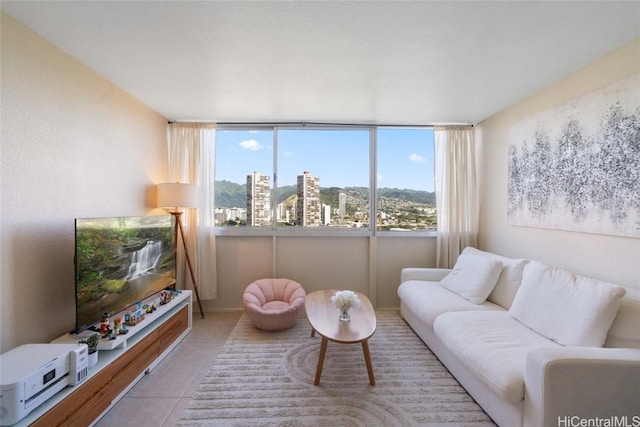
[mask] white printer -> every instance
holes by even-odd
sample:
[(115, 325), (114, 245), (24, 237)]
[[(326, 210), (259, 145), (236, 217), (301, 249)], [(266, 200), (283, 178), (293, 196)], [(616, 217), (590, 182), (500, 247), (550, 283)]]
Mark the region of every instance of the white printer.
[(0, 426), (6, 426), (15, 424), (52, 396), (67, 386), (73, 386), (83, 381), (88, 376), (88, 348), (86, 344), (26, 344), (0, 355)]

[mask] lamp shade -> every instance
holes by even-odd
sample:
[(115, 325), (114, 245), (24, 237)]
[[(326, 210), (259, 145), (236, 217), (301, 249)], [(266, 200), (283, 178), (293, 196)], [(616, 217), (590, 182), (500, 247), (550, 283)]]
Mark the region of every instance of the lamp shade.
[(198, 196), (197, 192), (197, 188), (195, 185), (182, 183), (162, 183), (157, 185), (157, 204), (159, 208), (192, 208), (197, 207)]

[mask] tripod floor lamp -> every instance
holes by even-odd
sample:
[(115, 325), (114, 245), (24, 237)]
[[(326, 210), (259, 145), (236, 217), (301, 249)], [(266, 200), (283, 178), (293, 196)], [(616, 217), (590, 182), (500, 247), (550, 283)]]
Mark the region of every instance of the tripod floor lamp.
[(158, 207), (167, 209), (171, 215), (175, 217), (175, 245), (177, 254), (178, 234), (179, 234), (183, 244), (185, 256), (201, 316), (204, 320), (204, 313), (200, 299), (194, 271), (185, 238), (181, 219), (183, 212), (178, 209), (185, 208), (196, 208), (198, 199), (196, 186), (191, 184), (177, 183), (162, 183), (157, 185), (157, 203)]

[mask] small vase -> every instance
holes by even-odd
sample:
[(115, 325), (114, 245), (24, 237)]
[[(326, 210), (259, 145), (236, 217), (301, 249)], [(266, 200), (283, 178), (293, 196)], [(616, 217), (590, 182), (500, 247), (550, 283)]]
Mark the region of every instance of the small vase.
[(346, 322), (351, 320), (351, 315), (349, 311), (349, 309), (342, 309), (340, 312), (339, 320), (342, 321)]
[(88, 354), (88, 366), (91, 367), (95, 366), (97, 364), (98, 358), (98, 351), (93, 352), (95, 353)]

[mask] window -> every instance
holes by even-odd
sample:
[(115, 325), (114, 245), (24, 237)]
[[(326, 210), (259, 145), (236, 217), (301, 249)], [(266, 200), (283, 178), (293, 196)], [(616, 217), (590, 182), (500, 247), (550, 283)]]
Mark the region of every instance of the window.
[(215, 199), (215, 226), (238, 226), (271, 227), (271, 209), (270, 196), (272, 185), (271, 180), (273, 168), (273, 130), (216, 130)]
[(277, 176), (278, 180), (278, 225), (295, 225), (303, 227), (369, 228), (370, 130), (313, 130), (285, 129), (278, 132)]
[(436, 230), (436, 210), (434, 177), (434, 143), (433, 130), (429, 128), (377, 128), (377, 135), (377, 230), (382, 231), (432, 230)]
[[(435, 228), (435, 201), (433, 191), (433, 133), (431, 129), (418, 128), (335, 127), (301, 128), (272, 126), (252, 129), (219, 127), (216, 136), (215, 197), (216, 225), (227, 230), (258, 230), (283, 232), (328, 233), (387, 231), (427, 230)], [(371, 200), (377, 200), (377, 205), (372, 207)]]

